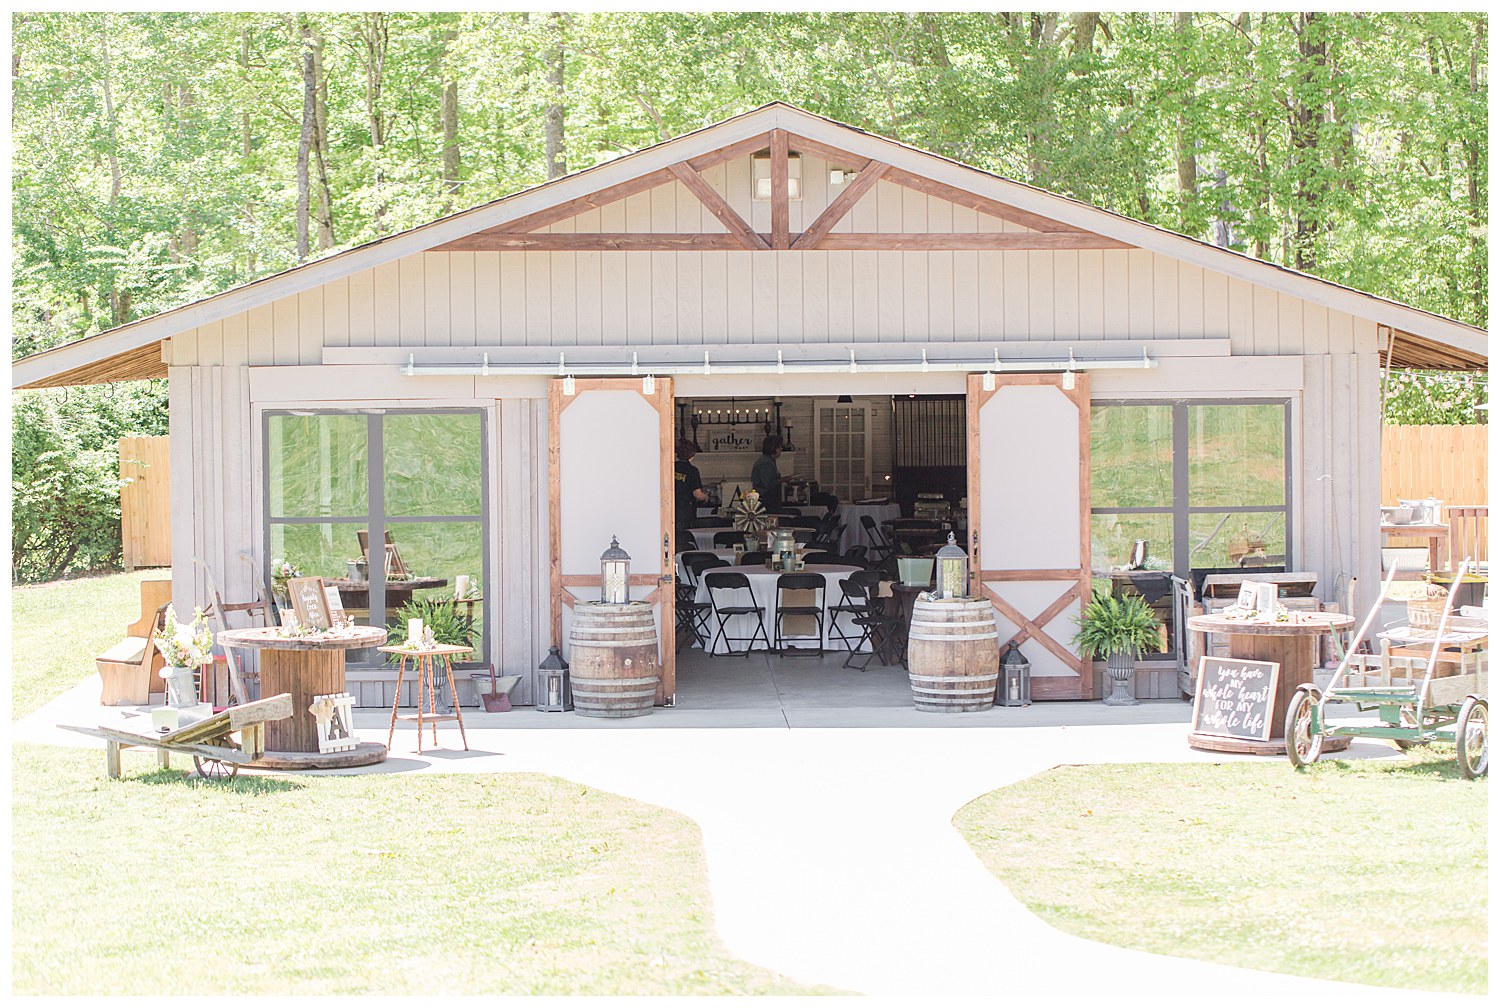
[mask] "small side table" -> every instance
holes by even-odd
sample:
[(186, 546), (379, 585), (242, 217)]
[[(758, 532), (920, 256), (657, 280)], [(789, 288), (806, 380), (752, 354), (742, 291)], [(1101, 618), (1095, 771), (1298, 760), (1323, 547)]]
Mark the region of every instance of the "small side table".
[[(418, 649), (388, 646), (377, 648), (382, 652), (398, 655), (401, 659), (395, 691), (387, 747), (393, 742), (395, 725), (398, 720), (416, 721), (418, 729), (417, 740), (417, 752), (422, 754), (422, 731), (425, 724), (432, 724), (433, 744), (437, 746), (437, 723), (445, 721), (457, 721), (464, 749), (468, 750), (466, 736), (451, 670), (451, 662), (454, 655), (472, 653), (473, 649), (450, 645), (438, 644), (430, 648)], [(408, 659), (412, 660), (416, 675), (414, 681), (416, 692), (416, 714), (399, 714), (401, 685), (404, 679)], [(438, 664), (446, 677), (453, 704), (454, 714), (438, 713), (436, 703)]]

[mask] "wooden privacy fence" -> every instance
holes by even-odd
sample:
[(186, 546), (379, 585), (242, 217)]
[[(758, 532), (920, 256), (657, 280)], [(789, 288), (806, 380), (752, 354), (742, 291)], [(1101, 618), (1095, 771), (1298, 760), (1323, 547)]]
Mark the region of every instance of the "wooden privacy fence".
[(1487, 459), (1488, 425), (1386, 425), (1383, 429), (1382, 449), (1381, 504), (1395, 505), (1398, 499), (1438, 498), (1446, 504), (1467, 505), (1487, 505)]
[(142, 567), (169, 567), (171, 562), (169, 436), (123, 437), (118, 440), (121, 479), (126, 481), (121, 489), (121, 512), (123, 563), (127, 571)]

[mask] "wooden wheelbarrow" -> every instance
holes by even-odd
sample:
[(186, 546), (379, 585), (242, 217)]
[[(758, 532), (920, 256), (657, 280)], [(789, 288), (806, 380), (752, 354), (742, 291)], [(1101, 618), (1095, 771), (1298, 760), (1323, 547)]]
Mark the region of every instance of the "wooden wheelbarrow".
[[(106, 743), (106, 771), (109, 778), (119, 778), (121, 774), (120, 751), (132, 747), (148, 747), (157, 749), (162, 767), (169, 766), (169, 752), (190, 753), (199, 776), (210, 779), (230, 779), (236, 775), (240, 765), (252, 763), (265, 753), (265, 723), (290, 717), (292, 713), (291, 694), (283, 693), (276, 696), (229, 708), (209, 718), (164, 734), (147, 734), (103, 727), (59, 726), (68, 730), (104, 739)], [(241, 737), (237, 746), (230, 736), (237, 731)]]

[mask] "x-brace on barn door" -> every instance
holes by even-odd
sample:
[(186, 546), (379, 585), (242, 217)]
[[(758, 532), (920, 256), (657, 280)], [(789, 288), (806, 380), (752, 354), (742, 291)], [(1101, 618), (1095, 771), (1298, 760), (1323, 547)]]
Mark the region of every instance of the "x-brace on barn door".
[(969, 375), (968, 384), (969, 546), (976, 590), (995, 606), (1003, 647), (1016, 640), (1032, 667), (1032, 695), (1040, 699), (1088, 699), (1096, 696), (1090, 662), (1080, 657), (1069, 643), (1077, 629), (1074, 621), (1090, 593), (1089, 478), (1089, 375), (1078, 372), (1070, 390), (1061, 374)]

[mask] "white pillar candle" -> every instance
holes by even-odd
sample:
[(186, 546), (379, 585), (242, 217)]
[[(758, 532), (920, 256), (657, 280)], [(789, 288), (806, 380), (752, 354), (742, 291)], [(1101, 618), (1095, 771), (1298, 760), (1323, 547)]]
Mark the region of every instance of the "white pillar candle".
[(415, 618), (408, 621), (408, 636), (407, 643), (410, 645), (418, 645), (422, 642), (423, 634), (423, 623), (421, 619)]
[(455, 586), (455, 597), (461, 599), (469, 594), (470, 588), (470, 577), (467, 575), (457, 575)]

